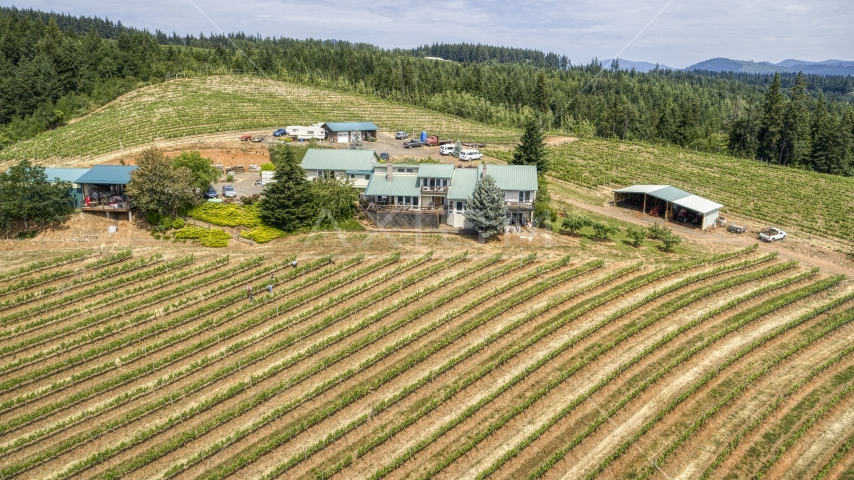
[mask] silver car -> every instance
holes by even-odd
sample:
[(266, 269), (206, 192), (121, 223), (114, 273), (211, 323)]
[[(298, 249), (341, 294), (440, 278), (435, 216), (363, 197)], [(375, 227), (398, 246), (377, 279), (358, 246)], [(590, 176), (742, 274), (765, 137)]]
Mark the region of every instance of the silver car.
[(230, 185), (224, 185), (222, 189), (222, 195), (227, 198), (235, 198), (237, 195), (235, 189)]

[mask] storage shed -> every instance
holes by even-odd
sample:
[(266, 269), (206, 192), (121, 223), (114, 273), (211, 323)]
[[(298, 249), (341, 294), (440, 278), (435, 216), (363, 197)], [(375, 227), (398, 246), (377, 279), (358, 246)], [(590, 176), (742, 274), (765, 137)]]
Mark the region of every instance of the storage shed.
[(614, 206), (621, 205), (631, 208), (638, 208), (646, 214), (670, 220), (699, 226), (703, 230), (715, 225), (722, 205), (715, 202), (668, 185), (635, 185), (614, 191)]
[(341, 143), (349, 143), (357, 131), (361, 133), (363, 139), (372, 138), (376, 138), (378, 129), (376, 125), (371, 122), (329, 122), (322, 125), (326, 133), (326, 141)]

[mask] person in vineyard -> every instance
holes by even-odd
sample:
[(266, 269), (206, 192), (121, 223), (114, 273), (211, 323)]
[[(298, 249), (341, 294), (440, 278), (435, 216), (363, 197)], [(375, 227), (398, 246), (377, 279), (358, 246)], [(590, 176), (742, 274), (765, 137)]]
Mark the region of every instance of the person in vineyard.
[(247, 288), (247, 295), (250, 302), (254, 301), (253, 300), (252, 292), (252, 288), (251, 285), (248, 285)]
[(294, 268), (297, 268), (298, 262), (295, 260), (291, 262), (291, 266)]
[(272, 295), (273, 291), (273, 287), (272, 284), (268, 284), (267, 289), (268, 293)]

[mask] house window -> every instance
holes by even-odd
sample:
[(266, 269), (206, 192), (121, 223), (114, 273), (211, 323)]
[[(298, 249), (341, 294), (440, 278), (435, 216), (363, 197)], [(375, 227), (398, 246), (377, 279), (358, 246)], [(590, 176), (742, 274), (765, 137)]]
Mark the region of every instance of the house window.
[(531, 197), (530, 196), (531, 192), (529, 191), (519, 191), (519, 201), (520, 203), (525, 202), (529, 202)]
[(370, 175), (364, 175), (364, 179), (366, 180), (370, 180)]
[(456, 204), (456, 211), (461, 212), (463, 211), (463, 202), (461, 201), (457, 201)]
[(355, 179), (355, 175), (354, 174), (350, 174), (349, 176), (351, 180), (354, 180)]
[(397, 199), (397, 203), (399, 204), (403, 204), (403, 198), (402, 196), (398, 196)]

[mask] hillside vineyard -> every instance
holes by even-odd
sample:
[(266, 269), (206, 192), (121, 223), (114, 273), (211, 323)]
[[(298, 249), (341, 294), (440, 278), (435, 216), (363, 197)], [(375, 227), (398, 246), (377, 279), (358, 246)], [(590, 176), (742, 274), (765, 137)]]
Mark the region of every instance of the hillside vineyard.
[[(849, 464), (854, 432), (845, 427), (831, 450), (806, 449), (806, 440), (826, 435), (845, 421), (838, 412), (852, 409), (854, 284), (759, 252), (754, 247), (671, 266), (530, 254), (526, 256), (474, 255), (467, 252), (300, 258), (295, 269), (291, 257), (217, 256), (166, 258), (121, 252), (109, 257), (67, 256), (1, 274), (8, 280), (1, 311), (0, 449), (3, 478), (227, 478), (317, 477), (322, 478), (557, 478), (570, 471), (575, 478), (664, 478), (679, 475), (707, 478), (754, 474), (836, 477)], [(243, 288), (247, 283), (258, 293), (250, 303)]]

